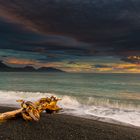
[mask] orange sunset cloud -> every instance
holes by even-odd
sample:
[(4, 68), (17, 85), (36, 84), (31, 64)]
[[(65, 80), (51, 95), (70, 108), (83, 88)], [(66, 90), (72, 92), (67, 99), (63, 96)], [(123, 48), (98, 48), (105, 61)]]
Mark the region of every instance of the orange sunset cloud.
[(62, 64), (61, 63), (57, 62), (50, 63), (50, 62), (43, 63), (36, 60), (25, 59), (13, 58), (8, 58), (4, 60), (4, 64), (5, 63), (12, 65), (31, 65), (35, 67), (58, 67)]

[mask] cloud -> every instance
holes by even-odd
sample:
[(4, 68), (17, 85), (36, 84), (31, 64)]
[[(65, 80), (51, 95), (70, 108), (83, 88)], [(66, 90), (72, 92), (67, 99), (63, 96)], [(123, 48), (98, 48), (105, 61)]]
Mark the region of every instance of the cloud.
[(130, 56), (122, 58), (123, 61), (136, 64), (140, 64), (140, 56)]
[(101, 47), (106, 48), (106, 50), (110, 50), (110, 46), (114, 50), (118, 49), (118, 51), (123, 49), (126, 47), (131, 48), (133, 44), (134, 50), (139, 48), (140, 42), (138, 38), (140, 34), (140, 11), (139, 9), (140, 1), (137, 0), (135, 1), (116, 0), (112, 1), (100, 1), (96, 0), (94, 1), (90, 0), (84, 1), (86, 0), (78, 0), (74, 1), (64, 0), (66, 1), (61, 0), (57, 1), (47, 0), (48, 1), (40, 0), (34, 0), (30, 1), (26, 0), (12, 0), (14, 1), (6, 0), (0, 0), (1, 6), (0, 4), (1, 9), (6, 12), (1, 13), (1, 16), (6, 17), (12, 17), (12, 21), (17, 21), (32, 29), (36, 29), (39, 32), (46, 34), (69, 36), (75, 38), (84, 42), (89, 42), (94, 44), (93, 48), (97, 49)]
[(31, 65), (37, 68), (42, 67), (59, 67), (63, 64), (62, 63), (56, 62), (50, 63), (52, 62), (43, 62), (45, 63), (36, 60), (26, 59), (18, 58), (11, 57), (3, 59), (3, 62), (11, 66), (22, 67), (27, 65)]
[(105, 64), (101, 65), (103, 64), (95, 65), (94, 66), (94, 70), (97, 72), (102, 72), (105, 73), (103, 72), (107, 73), (105, 72), (110, 73), (140, 73), (140, 65), (136, 64), (126, 63), (119, 63), (117, 64), (113, 63), (115, 64), (111, 64), (103, 65)]
[(88, 51), (91, 46), (93, 46), (87, 43), (81, 42), (75, 39), (68, 37), (57, 35), (43, 35), (26, 30), (24, 30), (15, 24), (12, 24), (5, 21), (1, 19), (0, 22), (0, 31), (1, 29), (0, 36), (1, 36), (0, 40), (1, 46), (0, 44), (0, 49), (6, 49), (30, 52), (35, 52), (42, 53), (43, 56), (43, 53), (47, 53), (52, 56), (56, 54), (57, 56), (60, 51), (60, 53), (59, 55), (63, 54), (72, 55), (85, 55), (85, 53), (86, 51), (89, 55)]

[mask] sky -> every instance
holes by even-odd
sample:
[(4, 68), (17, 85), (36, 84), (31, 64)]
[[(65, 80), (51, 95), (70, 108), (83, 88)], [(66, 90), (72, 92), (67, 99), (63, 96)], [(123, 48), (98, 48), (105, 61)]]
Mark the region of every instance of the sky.
[(140, 23), (140, 0), (85, 0), (34, 0), (0, 0), (0, 61), (12, 67), (23, 67), (28, 65), (33, 66), (36, 68), (43, 67), (54, 67), (69, 72), (84, 72), (89, 73), (93, 72), (102, 73), (140, 73)]

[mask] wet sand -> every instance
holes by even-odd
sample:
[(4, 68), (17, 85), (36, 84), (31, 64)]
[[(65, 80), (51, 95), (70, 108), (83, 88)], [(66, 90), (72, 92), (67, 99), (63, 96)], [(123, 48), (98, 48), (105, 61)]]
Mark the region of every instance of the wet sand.
[[(0, 140), (140, 140), (140, 128), (135, 128), (118, 125), (101, 122), (88, 119), (80, 118), (62, 114), (56, 114), (50, 115), (43, 113), (39, 122), (26, 122), (23, 120), (19, 118), (18, 119), (10, 120), (4, 123), (0, 124)], [(6, 111), (13, 110), (13, 108), (5, 107), (0, 107), (0, 112), (4, 112)]]

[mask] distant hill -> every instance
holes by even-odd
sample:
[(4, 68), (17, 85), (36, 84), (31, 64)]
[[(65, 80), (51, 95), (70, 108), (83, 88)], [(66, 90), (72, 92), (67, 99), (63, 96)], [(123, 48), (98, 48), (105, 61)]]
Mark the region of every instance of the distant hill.
[(30, 66), (26, 66), (22, 68), (17, 68), (8, 66), (2, 62), (0, 60), (0, 72), (66, 72), (52, 67), (42, 67), (38, 69), (33, 68), (35, 67)]
[(9, 66), (6, 65), (0, 61), (0, 70), (3, 69), (9, 69)]

